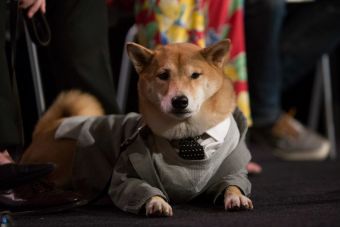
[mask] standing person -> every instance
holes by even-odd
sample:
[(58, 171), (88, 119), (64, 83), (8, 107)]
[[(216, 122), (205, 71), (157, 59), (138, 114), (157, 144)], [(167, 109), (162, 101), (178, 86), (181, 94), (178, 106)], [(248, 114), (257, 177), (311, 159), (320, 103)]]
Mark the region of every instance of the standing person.
[(328, 53), (336, 47), (340, 40), (340, 27), (334, 22), (340, 17), (340, 2), (330, 0), (316, 1), (299, 5), (292, 11), (287, 11), (287, 4), (285, 0), (246, 0), (245, 9), (246, 39), (247, 53), (249, 90), (251, 103), (253, 126), (250, 131), (253, 139), (266, 144), (273, 149), (275, 155), (286, 160), (323, 160), (328, 156), (330, 149), (330, 142), (320, 135), (304, 126), (292, 117), (284, 112), (281, 105), (282, 91), (290, 87), (312, 68), (324, 53)]
[(49, 105), (61, 91), (76, 88), (90, 93), (99, 99), (104, 108), (107, 113), (117, 113), (118, 111), (110, 63), (110, 58), (108, 42), (108, 20), (107, 7), (104, 0), (95, 0), (97, 1), (85, 0), (80, 1), (72, 0), (63, 1), (53, 0), (46, 0), (46, 16), (51, 29), (51, 42), (46, 48), (42, 48), (42, 55), (46, 61), (42, 62), (43, 69), (42, 72), (45, 76), (43, 80), (47, 85), (47, 101)]
[[(109, 63), (107, 23), (107, 12), (104, 0), (98, 1), (84, 0), (80, 1), (72, 0), (65, 1), (49, 0), (19, 0), (19, 7), (26, 10), (28, 18), (32, 18), (38, 11), (46, 12), (49, 23), (51, 27), (52, 40), (49, 46), (44, 50), (48, 63), (43, 65), (48, 67), (45, 72), (46, 80), (51, 83), (51, 87), (48, 91), (51, 98), (62, 90), (76, 88), (94, 94), (102, 103), (107, 113), (118, 112), (116, 103), (112, 77)], [(71, 208), (82, 203), (80, 195), (72, 192), (60, 191), (37, 180), (43, 178), (54, 170), (54, 164), (26, 165), (16, 164), (10, 155), (11, 151), (19, 147), (23, 146), (21, 136), (18, 109), (13, 93), (11, 81), (7, 65), (5, 50), (5, 1), (0, 1), (0, 125), (0, 205), (1, 209), (20, 210), (31, 210), (51, 208)]]

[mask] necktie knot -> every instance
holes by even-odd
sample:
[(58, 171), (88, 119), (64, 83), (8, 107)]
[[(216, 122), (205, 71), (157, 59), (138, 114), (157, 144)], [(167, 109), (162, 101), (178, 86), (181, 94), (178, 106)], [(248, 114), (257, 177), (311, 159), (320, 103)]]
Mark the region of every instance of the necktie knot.
[(205, 155), (203, 147), (196, 141), (201, 137), (199, 136), (195, 136), (197, 137), (190, 137), (178, 140), (179, 152), (179, 156), (183, 158), (183, 159), (192, 160), (199, 160), (204, 159)]

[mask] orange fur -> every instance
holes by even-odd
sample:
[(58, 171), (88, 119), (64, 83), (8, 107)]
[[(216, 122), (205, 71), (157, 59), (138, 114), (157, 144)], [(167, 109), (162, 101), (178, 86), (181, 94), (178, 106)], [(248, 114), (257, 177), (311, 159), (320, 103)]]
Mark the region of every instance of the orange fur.
[[(173, 139), (199, 135), (208, 129), (215, 126), (226, 118), (234, 111), (236, 104), (232, 82), (223, 74), (223, 68), (228, 58), (230, 44), (229, 40), (223, 40), (212, 46), (203, 49), (189, 43), (175, 44), (159, 47), (155, 50), (151, 50), (134, 43), (128, 43), (127, 48), (130, 59), (139, 75), (138, 90), (140, 110), (146, 123), (155, 134), (169, 139)], [(77, 91), (69, 91), (60, 95), (54, 103), (39, 121), (34, 131), (32, 143), (22, 157), (21, 163), (41, 163), (52, 162), (57, 165), (56, 171), (49, 178), (59, 186), (66, 187), (71, 185), (72, 165), (76, 149), (76, 141), (69, 139), (54, 139), (55, 131), (63, 119), (70, 116), (98, 116), (103, 115), (103, 109), (95, 98), (90, 95)], [(225, 192), (225, 209), (244, 206), (248, 209), (252, 209), (252, 203), (247, 197), (243, 196), (240, 190), (235, 186), (229, 186)], [(149, 199), (146, 204), (146, 215), (172, 216), (172, 207), (160, 197), (155, 196)], [(180, 96), (185, 96), (189, 100), (184, 112), (174, 111), (173, 99)]]
[[(192, 44), (173, 44), (157, 48), (153, 51), (133, 43), (128, 44), (128, 53), (139, 75), (138, 89), (140, 110), (146, 123), (156, 135), (170, 139), (178, 139), (193, 136), (200, 135), (210, 128), (215, 126), (229, 116), (234, 110), (236, 106), (236, 98), (232, 83), (223, 73), (223, 68), (228, 58), (229, 46), (229, 41), (225, 40), (207, 48), (202, 49)], [(239, 208), (252, 209), (253, 207), (251, 200), (243, 195), (239, 188), (235, 186), (230, 186), (226, 189), (225, 196), (225, 209), (230, 209)], [(172, 216), (172, 209), (166, 201), (156, 195), (146, 202), (146, 214), (151, 215)], [(188, 98), (188, 105), (185, 109), (189, 113), (177, 114), (171, 100), (179, 96), (184, 96)], [(192, 77), (193, 73), (198, 73), (199, 77)]]
[(70, 91), (61, 93), (56, 100), (48, 110), (42, 117), (37, 124), (33, 134), (32, 142), (23, 155), (21, 159), (21, 163), (47, 163), (51, 162), (56, 164), (56, 170), (48, 177), (59, 186), (67, 187), (71, 184), (72, 164), (76, 147), (75, 149), (76, 141), (68, 139), (54, 140), (54, 133), (61, 122), (64, 118), (72, 116), (99, 116), (104, 114), (103, 109), (98, 101), (91, 95), (75, 90)]
[[(134, 43), (129, 43), (127, 47), (129, 55), (139, 75), (138, 90), (139, 97), (140, 111), (149, 127), (153, 130), (154, 133), (166, 138), (172, 139), (198, 135), (222, 121), (234, 110), (236, 105), (235, 96), (232, 83), (223, 73), (223, 67), (228, 56), (229, 48), (229, 41), (225, 40), (210, 47), (203, 49), (195, 45), (187, 43), (175, 44), (158, 47), (156, 50), (152, 51)], [(193, 109), (193, 114), (189, 117), (178, 118), (171, 113), (171, 99), (179, 95), (185, 95), (198, 107)], [(169, 80), (163, 81), (156, 77), (164, 71), (169, 72), (170, 76)], [(200, 79), (193, 79), (189, 76), (195, 72), (201, 73)]]

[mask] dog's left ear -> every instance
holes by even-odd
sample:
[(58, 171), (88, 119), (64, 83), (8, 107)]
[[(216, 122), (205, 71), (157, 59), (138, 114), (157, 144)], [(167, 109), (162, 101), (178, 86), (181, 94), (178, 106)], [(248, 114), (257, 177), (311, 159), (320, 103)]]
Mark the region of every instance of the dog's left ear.
[(126, 46), (128, 55), (134, 66), (138, 74), (139, 73), (145, 68), (145, 66), (149, 64), (153, 56), (154, 52), (138, 44), (132, 42), (128, 42)]
[(223, 67), (226, 59), (227, 59), (229, 52), (231, 44), (229, 39), (227, 39), (218, 42), (212, 45), (201, 50), (201, 53), (206, 59), (214, 64), (219, 67)]

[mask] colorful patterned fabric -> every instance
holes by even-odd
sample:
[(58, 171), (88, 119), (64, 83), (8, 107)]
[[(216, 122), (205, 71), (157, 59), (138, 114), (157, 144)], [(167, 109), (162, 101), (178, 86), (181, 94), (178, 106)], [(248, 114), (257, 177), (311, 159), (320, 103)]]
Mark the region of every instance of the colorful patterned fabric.
[(138, 27), (138, 42), (153, 49), (156, 45), (180, 42), (191, 42), (203, 47), (211, 45), (219, 40), (227, 38), (231, 40), (232, 46), (229, 63), (225, 68), (225, 73), (234, 83), (235, 90), (237, 95), (237, 103), (239, 107), (248, 119), (248, 122), (251, 123), (248, 91), (247, 82), (246, 61), (244, 35), (243, 12), (243, 0), (136, 0), (135, 10), (136, 12), (136, 23)]

